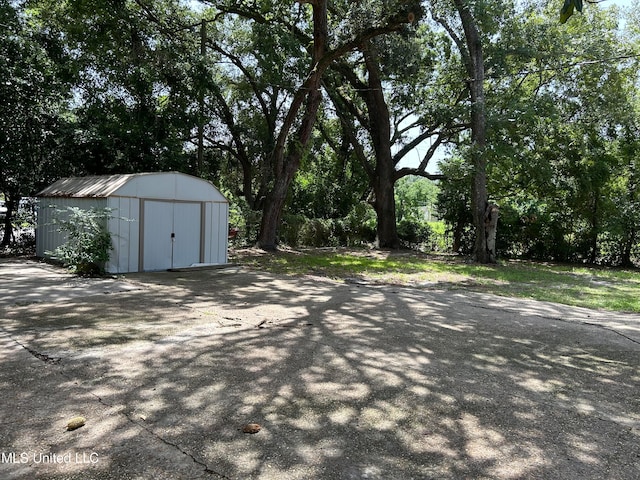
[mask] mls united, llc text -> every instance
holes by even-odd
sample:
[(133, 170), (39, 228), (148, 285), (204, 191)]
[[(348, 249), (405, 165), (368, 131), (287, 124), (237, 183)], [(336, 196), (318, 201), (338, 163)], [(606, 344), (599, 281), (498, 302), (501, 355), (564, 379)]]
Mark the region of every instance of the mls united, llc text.
[(99, 454), (95, 452), (78, 452), (56, 453), (30, 452), (22, 451), (24, 452), (0, 452), (0, 463), (5, 464), (24, 464), (28, 463), (39, 464), (95, 464), (99, 462)]

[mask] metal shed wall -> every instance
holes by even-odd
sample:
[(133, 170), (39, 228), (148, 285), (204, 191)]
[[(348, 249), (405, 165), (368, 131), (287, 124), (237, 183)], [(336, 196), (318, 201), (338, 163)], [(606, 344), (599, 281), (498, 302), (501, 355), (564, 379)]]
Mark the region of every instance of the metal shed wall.
[[(199, 241), (175, 243), (193, 251), (179, 252), (175, 259), (186, 261), (197, 260), (192, 263), (221, 264), (227, 263), (228, 233), (228, 201), (213, 185), (199, 178), (174, 172), (63, 179), (42, 191), (39, 201), (38, 226), (36, 233), (37, 256), (46, 257), (46, 251), (51, 251), (66, 241), (65, 235), (59, 233), (56, 226), (52, 224), (54, 209), (48, 205), (56, 205), (58, 209), (73, 205), (86, 209), (93, 207), (112, 209), (112, 216), (109, 220), (107, 227), (111, 235), (113, 248), (105, 270), (110, 273), (123, 273), (166, 268), (146, 268), (144, 258), (145, 238), (150, 241), (166, 242), (167, 231), (160, 238), (153, 222), (145, 227), (145, 205), (153, 206), (156, 217), (164, 221), (164, 215), (171, 216), (175, 209), (178, 221), (183, 227), (176, 239), (192, 240), (197, 237)], [(170, 264), (174, 267), (183, 267), (191, 265)], [(194, 205), (194, 208), (185, 210), (185, 205)], [(164, 265), (163, 261), (146, 263)], [(86, 198), (81, 195), (92, 195), (94, 198)], [(147, 257), (149, 254), (149, 243), (147, 243)], [(185, 211), (190, 215), (185, 219)]]
[(107, 207), (107, 198), (76, 198), (54, 197), (39, 197), (37, 203), (36, 255), (40, 257), (49, 258), (46, 252), (53, 250), (67, 241), (67, 235), (58, 231), (58, 227), (53, 223), (56, 218), (63, 219), (67, 216), (65, 212), (67, 207), (77, 207), (87, 210), (91, 208), (103, 208)]
[(140, 199), (123, 197), (109, 197), (107, 206), (112, 209), (112, 216), (109, 220), (108, 225), (108, 229), (111, 235), (113, 250), (111, 254), (110, 259), (106, 266), (106, 271), (112, 273), (121, 273), (134, 272), (138, 271), (139, 259), (139, 246), (141, 226), (139, 221), (140, 217)]
[(204, 263), (227, 263), (228, 259), (228, 221), (229, 209), (227, 203), (212, 203), (206, 203), (204, 215), (206, 225), (211, 225), (211, 228), (205, 230), (205, 238)]

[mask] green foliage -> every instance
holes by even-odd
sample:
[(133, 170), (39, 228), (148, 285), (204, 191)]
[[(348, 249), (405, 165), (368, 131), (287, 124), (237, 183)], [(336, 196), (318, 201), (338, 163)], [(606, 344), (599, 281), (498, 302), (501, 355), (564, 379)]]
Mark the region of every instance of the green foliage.
[(346, 242), (342, 243), (347, 246), (355, 246), (368, 243), (375, 241), (376, 235), (376, 219), (374, 210), (370, 205), (364, 202), (357, 202), (351, 209), (345, 218), (343, 222)]
[(376, 235), (376, 220), (374, 210), (368, 205), (362, 202), (353, 206), (351, 210), (345, 217), (325, 219), (321, 218), (308, 218), (302, 215), (285, 214), (283, 221), (283, 225), (280, 232), (280, 239), (290, 247), (303, 246), (357, 246), (374, 242)]
[[(489, 127), (487, 154), (490, 196), (500, 207), (497, 243), (498, 253), (503, 256), (569, 261), (631, 265), (637, 258), (637, 221), (629, 212), (638, 210), (634, 199), (636, 154), (629, 139), (637, 138), (639, 120), (637, 104), (638, 80), (637, 58), (632, 53), (638, 49), (637, 38), (622, 38), (617, 28), (616, 9), (602, 10), (595, 4), (568, 26), (562, 27), (552, 19), (556, 14), (549, 9), (543, 11), (532, 5), (501, 22), (500, 35), (487, 42), (487, 80), (486, 97)], [(439, 210), (454, 233), (459, 225), (468, 225), (469, 200), (459, 195), (468, 188), (471, 169), (454, 158), (441, 168), (448, 177), (443, 183)], [(454, 234), (454, 245), (459, 238), (464, 247), (464, 233)], [(464, 148), (457, 148), (457, 155), (466, 159)], [(622, 52), (630, 53), (630, 58), (620, 58)]]
[(245, 199), (232, 194), (230, 191), (222, 189), (223, 193), (229, 201), (229, 227), (240, 229), (235, 240), (235, 245), (253, 245), (256, 239), (260, 221), (260, 212), (251, 209)]
[(399, 179), (395, 184), (396, 210), (396, 216), (399, 222), (405, 219), (425, 220), (429, 221), (436, 216), (436, 205), (439, 188), (434, 181), (422, 177), (410, 176)]
[(64, 127), (64, 105), (70, 95), (69, 85), (66, 81), (66, 59), (59, 41), (51, 32), (39, 30), (26, 19), (17, 2), (0, 1), (0, 99), (0, 192), (17, 201), (20, 197), (31, 195), (56, 172), (64, 171), (58, 161), (57, 150), (59, 138)]
[(370, 206), (360, 202), (354, 206), (347, 216), (340, 218), (325, 219), (321, 218), (308, 218), (303, 215), (289, 213), (284, 215), (279, 234), (281, 242), (291, 247), (305, 246), (310, 247), (343, 246), (357, 246), (371, 243), (375, 240), (376, 232), (376, 225), (375, 214)]
[(450, 234), (447, 229), (447, 224), (443, 221), (433, 221), (428, 223), (431, 231), (430, 244), (426, 250), (428, 252), (433, 252), (446, 253), (452, 251), (452, 239)]
[[(280, 166), (273, 162), (275, 141), (295, 92), (308, 74), (312, 28), (309, 5), (292, 2), (255, 1), (249, 2), (212, 1), (199, 4), (170, 0), (105, 2), (100, 0), (0, 2), (0, 192), (12, 199), (30, 195), (59, 176), (149, 170), (176, 170), (203, 175), (222, 187), (232, 202), (230, 224), (241, 229), (239, 242), (255, 242), (261, 211)], [(619, 29), (620, 15), (605, 3), (591, 5), (562, 27), (557, 20), (559, 3), (472, 1), (470, 5), (483, 34), (486, 69), (487, 155), (490, 198), (499, 204), (498, 251), (502, 256), (632, 265), (640, 256), (640, 215), (638, 63), (640, 36), (637, 8), (626, 11), (624, 37)], [(424, 17), (415, 25), (370, 41), (375, 48), (389, 119), (392, 156), (421, 149), (410, 144), (416, 134), (433, 140), (440, 131), (452, 157), (440, 168), (447, 178), (440, 185), (437, 213), (448, 229), (437, 233), (434, 226), (422, 248), (466, 252), (472, 247), (470, 201), (472, 169), (468, 162), (469, 125), (468, 82), (454, 38)], [(346, 103), (330, 104), (326, 94), (319, 111), (320, 120), (287, 198), (279, 240), (290, 245), (358, 245), (372, 241), (376, 218), (366, 200), (370, 195), (377, 148), (371, 134), (369, 74), (359, 52), (345, 56), (338, 67), (350, 70), (352, 78), (337, 69), (326, 75), (323, 89), (344, 95)], [(329, 16), (329, 50), (359, 33), (409, 9), (420, 20), (419, 1), (371, 0), (357, 2), (331, 1)], [(426, 237), (424, 209), (434, 212), (434, 183), (405, 176), (396, 183), (396, 211), (401, 236), (410, 244)], [(462, 41), (464, 35), (451, 2), (431, 2), (434, 15), (444, 17)], [(203, 128), (205, 140), (204, 165), (198, 164), (195, 148), (199, 125)], [(580, 0), (567, 0), (563, 9), (566, 18), (581, 7)], [(345, 127), (349, 126), (361, 149), (358, 158)], [(204, 45), (200, 27), (202, 19), (208, 19)]]
[(279, 240), (286, 245), (292, 247), (296, 247), (300, 245), (301, 231), (304, 225), (308, 222), (308, 218), (300, 214), (284, 213), (279, 233)]
[(560, 11), (560, 23), (563, 24), (573, 15), (575, 8), (578, 12), (582, 12), (583, 4), (583, 0), (565, 0), (564, 4)]
[(60, 261), (73, 272), (80, 275), (89, 275), (104, 274), (105, 263), (109, 260), (110, 252), (113, 248), (110, 234), (106, 227), (106, 223), (111, 216), (111, 208), (92, 208), (87, 210), (71, 206), (57, 211), (54, 220), (54, 224), (58, 225), (58, 231), (66, 235), (67, 241), (51, 252), (45, 252), (52, 257)]
[(316, 247), (327, 246), (331, 246), (332, 232), (332, 222), (321, 219), (310, 219), (304, 223), (300, 229), (299, 236), (299, 243), (306, 246)]
[(441, 162), (440, 167), (445, 179), (439, 183), (440, 188), (437, 198), (437, 210), (440, 216), (447, 224), (452, 237), (452, 252), (467, 254), (471, 252), (473, 245), (471, 203), (471, 191), (472, 171), (468, 163), (462, 157), (454, 157), (444, 162)]
[(442, 221), (434, 221), (430, 222), (413, 218), (403, 218), (398, 224), (398, 234), (404, 245), (410, 248), (428, 253), (437, 252), (450, 252), (452, 248), (450, 232), (447, 229), (446, 223)]
[(189, 10), (170, 0), (156, 2), (145, 11), (135, 2), (127, 1), (119, 2), (116, 8), (108, 2), (85, 0), (77, 2), (56, 2), (48, 0), (33, 0), (25, 13), (31, 23), (60, 43), (63, 52), (69, 52), (66, 64), (74, 100), (67, 120), (73, 125), (60, 143), (61, 155), (69, 159), (83, 158), (82, 165), (75, 164), (77, 174), (95, 174), (166, 170), (195, 171), (197, 165), (189, 163), (190, 157), (184, 150), (197, 123), (198, 110), (194, 104), (198, 89), (204, 81), (198, 60), (197, 29), (178, 29), (169, 37), (160, 25), (170, 19), (178, 24), (192, 21)]
[(550, 260), (566, 262), (579, 260), (578, 249), (574, 242), (575, 236), (567, 235), (570, 230), (567, 224), (569, 218), (558, 213), (550, 211), (550, 206), (545, 203), (521, 205), (504, 202), (501, 206), (499, 224), (499, 232), (497, 244), (497, 248), (502, 258), (525, 258), (539, 260)]
[(309, 152), (303, 159), (288, 196), (287, 209), (289, 213), (301, 214), (308, 218), (342, 218), (349, 214), (354, 205), (358, 203), (365, 195), (369, 187), (367, 178), (362, 166), (351, 158), (348, 151), (342, 150), (335, 151), (327, 145), (327, 137), (333, 143), (338, 143), (343, 140), (339, 137), (342, 133), (339, 122), (329, 121), (323, 125), (324, 136), (316, 135), (314, 139)]
[(398, 224), (398, 235), (400, 239), (408, 244), (408, 246), (415, 248), (430, 241), (431, 233), (431, 229), (429, 225), (426, 221), (414, 220), (415, 219), (403, 218)]

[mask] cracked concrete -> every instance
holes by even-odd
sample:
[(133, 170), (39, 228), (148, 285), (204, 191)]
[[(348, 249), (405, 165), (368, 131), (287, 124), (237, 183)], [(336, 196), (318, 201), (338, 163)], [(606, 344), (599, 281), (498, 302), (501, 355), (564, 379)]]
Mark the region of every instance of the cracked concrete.
[[(61, 270), (28, 262), (1, 260), (0, 265), (0, 406), (0, 478), (7, 479), (382, 479), (636, 479), (640, 477), (640, 317), (467, 292), (348, 284), (317, 278), (279, 277), (240, 268), (130, 275), (125, 278), (75, 281)], [(85, 426), (71, 432), (65, 430), (66, 421), (79, 414), (88, 420)], [(256, 422), (263, 427), (255, 436), (241, 433), (242, 425)], [(58, 285), (75, 285), (76, 291), (65, 294)]]

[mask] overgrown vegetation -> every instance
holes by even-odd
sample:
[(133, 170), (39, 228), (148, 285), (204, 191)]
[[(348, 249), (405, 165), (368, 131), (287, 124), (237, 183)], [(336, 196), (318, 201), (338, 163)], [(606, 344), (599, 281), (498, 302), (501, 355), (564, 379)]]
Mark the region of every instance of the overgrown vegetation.
[(113, 248), (110, 234), (105, 226), (111, 215), (111, 208), (91, 208), (87, 210), (72, 206), (56, 210), (54, 220), (54, 224), (58, 226), (57, 230), (66, 236), (67, 241), (52, 251), (45, 254), (61, 262), (73, 272), (79, 275), (100, 275), (104, 274), (106, 262), (109, 260), (110, 252)]
[[(0, 239), (0, 256), (6, 257), (19, 256), (28, 256), (33, 255), (35, 248), (35, 200), (30, 198), (20, 200), (17, 210), (11, 218), (7, 219), (5, 209), (0, 210)], [(0, 195), (0, 206), (4, 207), (6, 204), (2, 195)]]
[(385, 285), (399, 285), (427, 289), (437, 288), (466, 289), (502, 295), (534, 299), (590, 308), (634, 312), (640, 312), (640, 271), (635, 269), (629, 270), (522, 261), (502, 261), (495, 265), (481, 265), (470, 263), (459, 257), (448, 255), (437, 256), (404, 251), (398, 252), (382, 252), (365, 249), (311, 249), (283, 251), (275, 255), (266, 255), (257, 250), (240, 250), (233, 252), (232, 260), (259, 269), (281, 274), (294, 275), (318, 275), (341, 280), (357, 278), (362, 281)]

